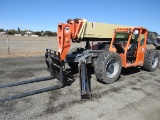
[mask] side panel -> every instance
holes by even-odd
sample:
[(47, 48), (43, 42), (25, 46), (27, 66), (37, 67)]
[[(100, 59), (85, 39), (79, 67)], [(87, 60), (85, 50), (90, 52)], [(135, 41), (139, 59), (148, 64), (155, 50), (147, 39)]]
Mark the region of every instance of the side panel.
[(60, 52), (60, 56), (61, 60), (64, 60), (66, 56), (66, 55), (68, 52), (70, 48), (71, 42), (71, 28), (70, 24), (59, 24), (58, 27), (58, 33), (57, 38), (58, 36), (57, 40), (58, 38), (58, 52)]
[(132, 26), (119, 25), (115, 24), (108, 24), (104, 23), (92, 22), (86, 21), (84, 29), (84, 33), (83, 37), (86, 38), (112, 38), (114, 31), (114, 29), (119, 28), (131, 28)]

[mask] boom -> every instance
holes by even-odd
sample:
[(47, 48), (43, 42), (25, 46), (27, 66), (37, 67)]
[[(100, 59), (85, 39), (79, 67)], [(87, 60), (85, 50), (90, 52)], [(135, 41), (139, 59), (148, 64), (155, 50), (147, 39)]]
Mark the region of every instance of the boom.
[(60, 52), (60, 56), (61, 60), (64, 60), (70, 48), (71, 44), (71, 42), (75, 42), (90, 41), (102, 41), (107, 40), (111, 41), (113, 35), (114, 29), (118, 28), (119, 27), (127, 28), (131, 28), (131, 26), (127, 26), (112, 24), (99, 23), (95, 22), (90, 22), (85, 19), (72, 19), (74, 20), (69, 19), (66, 24), (62, 23), (59, 23), (58, 26), (58, 52)]

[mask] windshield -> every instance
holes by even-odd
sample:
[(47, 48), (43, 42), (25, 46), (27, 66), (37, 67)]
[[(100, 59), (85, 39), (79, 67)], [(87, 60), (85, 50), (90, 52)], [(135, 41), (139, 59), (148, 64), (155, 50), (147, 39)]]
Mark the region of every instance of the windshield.
[(129, 35), (127, 32), (117, 32), (115, 38), (114, 43), (127, 43)]

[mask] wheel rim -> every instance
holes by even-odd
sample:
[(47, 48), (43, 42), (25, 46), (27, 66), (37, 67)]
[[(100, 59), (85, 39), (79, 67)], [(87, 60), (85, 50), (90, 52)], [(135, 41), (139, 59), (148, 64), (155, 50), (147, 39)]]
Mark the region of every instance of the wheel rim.
[(151, 63), (152, 61), (152, 68), (156, 68), (158, 63), (158, 56), (155, 55), (152, 59)]
[(119, 67), (119, 66), (118, 62), (116, 58), (112, 58), (107, 62), (106, 67), (106, 74), (108, 78), (112, 78), (115, 77), (116, 73), (117, 74)]

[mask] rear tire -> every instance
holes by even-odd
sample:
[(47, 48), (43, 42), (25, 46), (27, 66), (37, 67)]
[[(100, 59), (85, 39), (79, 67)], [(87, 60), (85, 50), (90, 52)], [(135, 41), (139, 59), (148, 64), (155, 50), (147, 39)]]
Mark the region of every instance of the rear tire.
[(159, 52), (155, 50), (147, 50), (145, 54), (145, 58), (143, 68), (148, 71), (152, 72), (156, 70), (159, 64)]
[(121, 59), (119, 55), (120, 54), (118, 54), (114, 52), (106, 51), (107, 52), (102, 53), (95, 62), (97, 65), (95, 67), (95, 74), (98, 80), (104, 83), (108, 83), (106, 84), (112, 83), (116, 81), (120, 75), (122, 67)]

